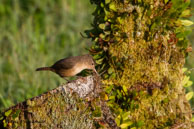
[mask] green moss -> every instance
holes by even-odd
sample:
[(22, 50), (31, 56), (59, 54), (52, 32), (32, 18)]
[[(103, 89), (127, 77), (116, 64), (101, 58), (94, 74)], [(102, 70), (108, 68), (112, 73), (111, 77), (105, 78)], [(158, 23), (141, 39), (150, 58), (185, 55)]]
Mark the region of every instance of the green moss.
[[(91, 127), (93, 122), (90, 117), (91, 113), (87, 110), (84, 102), (79, 100), (79, 98), (73, 95), (74, 96), (69, 96), (62, 92), (61, 93), (53, 94), (50, 93), (42, 95), (41, 98), (36, 98), (29, 100), (25, 103), (23, 103), (12, 108), (12, 112), (6, 115), (5, 116), (1, 121), (0, 127), (3, 124), (4, 127), (11, 128), (56, 128), (58, 125), (62, 128), (82, 128)], [(5, 112), (10, 112), (10, 110), (9, 110)]]
[[(95, 18), (92, 30), (86, 31), (93, 35), (87, 35), (94, 41), (94, 45), (91, 48), (91, 54), (95, 57), (100, 57), (95, 60), (103, 59), (97, 65), (99, 72), (107, 71), (102, 76), (104, 84), (106, 88), (106, 92), (109, 96), (109, 105), (113, 112), (118, 116), (125, 112), (131, 111), (129, 120), (136, 124), (129, 127), (156, 128), (168, 128), (180, 120), (182, 122), (189, 121), (191, 114), (185, 115), (181, 115), (181, 112), (186, 109), (190, 110), (190, 107), (186, 104), (182, 104), (185, 94), (181, 84), (183, 77), (183, 72), (181, 71), (185, 61), (185, 50), (188, 46), (188, 42), (186, 38), (187, 30), (183, 24), (176, 24), (181, 18), (181, 14), (183, 11), (188, 9), (189, 1), (180, 0), (166, 1), (162, 1), (158, 0), (154, 1), (147, 0), (141, 1), (134, 0), (130, 1), (111, 0), (107, 2), (102, 0), (90, 0), (97, 5), (96, 11), (93, 14)], [(180, 107), (180, 112), (176, 110)], [(141, 94), (138, 93), (142, 90)], [(188, 120), (184, 118), (189, 118)]]

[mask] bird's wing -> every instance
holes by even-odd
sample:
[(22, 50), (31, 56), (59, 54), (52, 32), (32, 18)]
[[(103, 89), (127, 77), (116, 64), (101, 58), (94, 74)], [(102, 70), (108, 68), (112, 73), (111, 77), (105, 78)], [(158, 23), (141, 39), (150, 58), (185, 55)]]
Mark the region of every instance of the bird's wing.
[(56, 62), (52, 67), (52, 68), (57, 69), (70, 69), (74, 67), (75, 63), (74, 64), (74, 59), (72, 58), (64, 58), (66, 59), (62, 59)]

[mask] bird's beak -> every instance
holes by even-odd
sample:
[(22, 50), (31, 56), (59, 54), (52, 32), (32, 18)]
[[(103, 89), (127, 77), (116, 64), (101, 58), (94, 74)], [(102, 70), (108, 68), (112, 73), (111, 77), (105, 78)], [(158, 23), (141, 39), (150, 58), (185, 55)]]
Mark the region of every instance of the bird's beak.
[(93, 71), (98, 75), (98, 73), (94, 67)]

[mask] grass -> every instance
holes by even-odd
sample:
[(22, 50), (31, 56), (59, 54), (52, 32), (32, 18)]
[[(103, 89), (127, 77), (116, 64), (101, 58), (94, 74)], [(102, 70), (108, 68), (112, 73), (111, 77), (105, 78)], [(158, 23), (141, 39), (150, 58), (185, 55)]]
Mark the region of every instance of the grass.
[(37, 67), (53, 65), (51, 64), (58, 60), (65, 57), (78, 55), (86, 52), (84, 48), (91, 44), (88, 40), (84, 39), (80, 36), (80, 32), (82, 32), (86, 29), (88, 29), (91, 22), (91, 15), (92, 9), (89, 1), (81, 0), (59, 0), (55, 1), (51, 0), (14, 0), (4, 0), (0, 2), (0, 71), (0, 109), (6, 108), (14, 104), (25, 100), (26, 99), (40, 94), (59, 85), (65, 81), (54, 74), (50, 72), (34, 72)]
[[(65, 81), (54, 74), (50, 72), (34, 72), (37, 67), (53, 65), (51, 64), (58, 60), (65, 57), (78, 55), (88, 52), (84, 49), (90, 45), (90, 41), (84, 39), (80, 36), (80, 32), (82, 32), (86, 29), (90, 28), (90, 24), (92, 20), (91, 14), (93, 10), (92, 6), (89, 2), (89, 0), (22, 0), (1, 0), (0, 3), (0, 110), (1, 110), (24, 100), (38, 95), (56, 87)], [(187, 59), (187, 65), (190, 69), (194, 67), (194, 54)], [(190, 36), (191, 41), (193, 41), (194, 34), (193, 32)], [(192, 79), (194, 82), (194, 69), (192, 72)], [(192, 6), (194, 7), (194, 2), (192, 2)]]

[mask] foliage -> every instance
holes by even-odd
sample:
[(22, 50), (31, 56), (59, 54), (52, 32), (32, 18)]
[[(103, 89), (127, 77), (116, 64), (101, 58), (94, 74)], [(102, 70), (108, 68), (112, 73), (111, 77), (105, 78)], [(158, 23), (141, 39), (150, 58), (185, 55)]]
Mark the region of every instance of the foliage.
[[(184, 99), (183, 85), (180, 85), (183, 78), (183, 72), (181, 71), (188, 53), (189, 42), (186, 36), (191, 32), (189, 26), (193, 24), (193, 22), (187, 19), (190, 15), (190, 11), (189, 7), (190, 1), (180, 0), (168, 0), (162, 1), (158, 0), (154, 1), (146, 0), (145, 1), (139, 0), (128, 1), (116, 0), (91, 0), (91, 3), (96, 4), (96, 9), (93, 14), (94, 16), (94, 20), (92, 24), (93, 29), (85, 31), (87, 37), (92, 39), (94, 43), (91, 48), (90, 51), (96, 61), (98, 70), (103, 73), (103, 83), (105, 87), (109, 106), (116, 115), (116, 120), (119, 126), (124, 128), (131, 127), (163, 128), (172, 126), (177, 121), (185, 119), (180, 117), (175, 118), (177, 115), (176, 108), (180, 108), (183, 112), (190, 108), (187, 104), (183, 105), (176, 104), (173, 102), (179, 98), (179, 100)], [(153, 119), (150, 119), (158, 115), (156, 112), (160, 112), (161, 120)], [(127, 118), (123, 121), (123, 116), (125, 113), (129, 113)], [(155, 110), (155, 112), (147, 110), (147, 108)], [(173, 110), (171, 113), (164, 110)], [(191, 119), (190, 115), (184, 117)]]
[[(33, 96), (36, 96), (55, 87), (64, 82), (64, 80), (51, 73), (35, 73), (34, 69), (40, 66), (45, 66), (50, 65), (55, 61), (61, 58), (72, 55), (77, 55), (83, 52), (83, 49), (88, 43), (80, 37), (79, 32), (88, 27), (91, 18), (90, 13), (92, 9), (87, 0), (82, 0), (78, 1), (72, 0), (46, 0), (42, 1), (38, 0), (0, 0), (0, 29), (1, 33), (0, 38), (0, 83), (1, 87), (0, 92), (0, 110), (22, 101)], [(103, 65), (101, 64), (108, 61), (103, 50), (94, 56), (98, 65)], [(194, 68), (193, 51), (187, 59), (187, 67)], [(112, 13), (98, 6), (96, 9), (99, 14), (105, 13), (111, 17)], [(102, 23), (98, 29), (102, 32), (101, 36), (103, 39), (103, 34), (107, 35), (111, 32), (102, 30), (105, 25), (107, 30), (107, 24)], [(114, 79), (114, 69), (109, 68), (109, 73), (104, 74), (104, 78), (109, 78), (110, 74)], [(186, 9), (182, 14), (182, 16), (189, 14), (189, 13), (193, 15), (193, 11)], [(115, 64), (118, 68), (123, 69), (120, 61)], [(188, 30), (180, 34), (180, 37), (186, 35), (191, 30)], [(100, 4), (101, 0), (91, 0), (92, 3)], [(109, 66), (104, 65), (100, 71), (107, 70)], [(111, 101), (115, 100), (115, 97), (108, 94), (108, 96)], [(88, 37), (92, 36), (95, 40), (93, 33), (88, 33), (91, 31), (87, 31)], [(93, 45), (94, 50), (100, 49), (99, 45)], [(191, 74), (191, 78), (194, 82), (194, 72), (192, 69)], [(106, 5), (112, 1), (110, 0), (106, 0), (104, 5), (108, 8)], [(159, 27), (157, 24), (152, 27), (155, 31)], [(188, 87), (186, 92), (192, 91), (193, 87)], [(110, 9), (115, 10), (114, 4), (110, 5)], [(103, 15), (97, 17), (96, 20), (99, 18), (103, 21)], [(122, 17), (118, 18), (118, 22), (123, 22)], [(190, 36), (190, 40), (193, 41), (194, 33)], [(111, 26), (113, 27), (116, 35), (116, 26)], [(108, 93), (112, 94), (111, 90), (115, 90), (110, 88)], [(169, 22), (173, 22), (170, 19), (165, 19)], [(194, 6), (194, 1), (191, 1), (193, 8)], [(168, 102), (168, 99), (164, 99), (164, 102)], [(93, 25), (98, 28), (94, 21)], [(182, 18), (182, 20), (186, 20), (188, 18)], [(101, 39), (96, 38), (96, 42)], [(107, 46), (103, 48), (107, 51)], [(169, 0), (165, 0), (168, 4)], [(190, 100), (194, 102), (194, 99)], [(143, 3), (142, 0), (139, 1)], [(190, 18), (194, 19), (194, 17)]]
[[(187, 89), (191, 87), (193, 83), (190, 79), (190, 74), (191, 72), (186, 68), (184, 68), (183, 71), (185, 74), (184, 79), (183, 77), (182, 85)], [(193, 96), (194, 92), (192, 91), (191, 91), (186, 94), (186, 98), (187, 100), (191, 100), (191, 99)]]
[[(190, 46), (190, 51), (193, 51), (191, 52), (190, 53), (186, 60), (186, 65), (184, 66), (188, 68), (188, 69), (191, 73), (190, 72), (191, 81), (193, 81), (194, 83), (194, 62), (193, 64), (194, 60), (194, 58), (193, 54), (194, 56), (194, 51), (191, 49), (194, 48), (194, 31), (187, 37), (189, 37), (189, 41), (193, 44), (191, 45)], [(191, 15), (190, 20), (194, 21), (194, 14), (193, 16), (194, 12), (194, 1), (191, 1), (191, 13), (192, 17)], [(188, 91), (194, 91), (194, 85), (191, 87), (187, 88)], [(193, 108), (194, 104), (194, 99), (193, 97), (190, 101)]]

